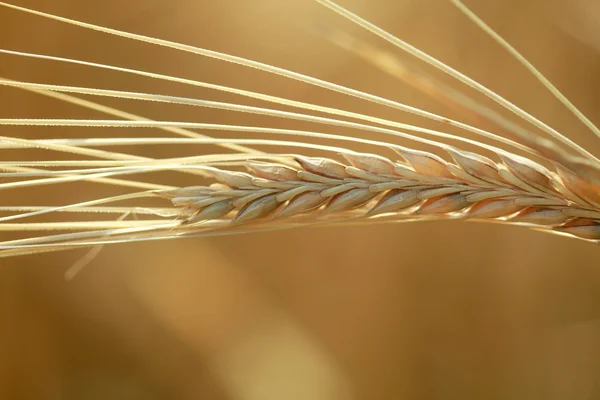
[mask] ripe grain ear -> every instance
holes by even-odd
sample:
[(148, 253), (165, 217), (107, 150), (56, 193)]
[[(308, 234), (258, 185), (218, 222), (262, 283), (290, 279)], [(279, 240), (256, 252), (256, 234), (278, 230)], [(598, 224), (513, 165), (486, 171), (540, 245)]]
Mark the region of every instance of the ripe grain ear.
[[(73, 204), (1, 206), (0, 231), (74, 231), (0, 242), (0, 256), (23, 254), (141, 240), (237, 233), (317, 224), (372, 223), (383, 221), (418, 221), (436, 219), (471, 219), (521, 225), (595, 242), (600, 241), (600, 161), (593, 154), (489, 88), (330, 0), (315, 0), (339, 16), (460, 82), (522, 119), (543, 134), (514, 123), (465, 93), (409, 70), (390, 51), (378, 52), (376, 46), (357, 40), (337, 31), (328, 37), (355, 55), (382, 57), (368, 62), (411, 83), (413, 88), (444, 99), (447, 103), (506, 133), (509, 137), (393, 100), (283, 68), (232, 55), (83, 22), (0, 2), (0, 7), (134, 41), (167, 48), (288, 79), (399, 112), (407, 112), (437, 123), (437, 130), (396, 120), (187, 78), (70, 58), (0, 49), (2, 55), (152, 79), (235, 96), (241, 103), (92, 87), (81, 87), (0, 79), (0, 85), (9, 86), (108, 115), (115, 119), (23, 118), (1, 118), (0, 125), (8, 129), (17, 127), (77, 129), (78, 134), (61, 139), (0, 138), (0, 152), (34, 148), (47, 154), (46, 159), (2, 162), (0, 191), (42, 186), (48, 189), (81, 181), (118, 187), (127, 194), (102, 197)], [(192, 106), (262, 117), (258, 126), (213, 123), (158, 120), (103, 105), (103, 98), (179, 106)], [(557, 90), (536, 68), (458, 0), (451, 2), (514, 57), (598, 137), (600, 130)], [(157, 159), (112, 150), (116, 147), (217, 145), (227, 152)], [(179, 187), (137, 178), (151, 172), (190, 175), (207, 184)], [(128, 128), (139, 129), (140, 134), (108, 138), (84, 137), (82, 133), (98, 127), (123, 132)], [(68, 217), (74, 213), (109, 214), (108, 220), (75, 221)], [(287, 129), (274, 125), (273, 118), (311, 125), (311, 130)], [(109, 215), (139, 214), (149, 218), (140, 222), (123, 218), (117, 221)], [(147, 207), (141, 202), (151, 198), (162, 200), (166, 207)], [(247, 99), (270, 103), (273, 108), (242, 104)], [(425, 151), (397, 145), (398, 139), (421, 146)], [(400, 155), (400, 161), (382, 156), (391, 149)], [(59, 216), (51, 222), (29, 220), (43, 216)], [(319, 132), (321, 126), (335, 129), (336, 133)], [(140, 133), (149, 128), (154, 130), (150, 138)], [(442, 131), (445, 127), (471, 136)], [(196, 131), (214, 133), (215, 139)], [(386, 139), (372, 140), (371, 133)], [(372, 153), (359, 152), (367, 145)]]

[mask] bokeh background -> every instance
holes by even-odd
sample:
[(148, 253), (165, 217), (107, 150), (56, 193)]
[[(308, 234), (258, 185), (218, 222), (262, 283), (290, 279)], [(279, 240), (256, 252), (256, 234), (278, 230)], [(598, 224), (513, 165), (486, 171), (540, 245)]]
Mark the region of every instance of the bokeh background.
[[(304, 229), (245, 235), (107, 246), (74, 280), (66, 281), (63, 273), (86, 252), (74, 251), (0, 260), (0, 399), (229, 399), (233, 400), (318, 399), (600, 399), (600, 248), (587, 243), (509, 226), (448, 222), (414, 224)], [(17, 4), (69, 17), (259, 60), (470, 122), (463, 116), (312, 32), (319, 25), (334, 26), (387, 52), (395, 50), (310, 0), (146, 1), (19, 0)], [(114, 64), (238, 87), (356, 111), (434, 128), (440, 127), (416, 117), (245, 68), (93, 32), (0, 7), (0, 47)], [(538, 82), (445, 0), (340, 0), (341, 4), (499, 92), (597, 154), (598, 142)], [(466, 3), (536, 65), (597, 124), (600, 97), (599, 10), (594, 0), (504, 1), (471, 0)], [(215, 92), (83, 67), (1, 55), (0, 76), (17, 80), (140, 91), (258, 104)], [(156, 119), (265, 125), (348, 133), (333, 128), (195, 108), (101, 100), (106, 103)], [(11, 88), (0, 87), (1, 117), (104, 118), (99, 114)], [(0, 193), (0, 204), (63, 204), (112, 194), (111, 188), (84, 183)], [(3, 135), (32, 138), (123, 135), (123, 131), (26, 128), (3, 128)], [(216, 151), (208, 146), (182, 149), (169, 146), (140, 153), (160, 157)], [(174, 185), (191, 183), (187, 177), (157, 175), (154, 179)], [(410, 64), (457, 89), (461, 87), (419, 63)], [(30, 157), (35, 153), (3, 153), (2, 158)], [(128, 135), (153, 135), (149, 130), (133, 130)]]

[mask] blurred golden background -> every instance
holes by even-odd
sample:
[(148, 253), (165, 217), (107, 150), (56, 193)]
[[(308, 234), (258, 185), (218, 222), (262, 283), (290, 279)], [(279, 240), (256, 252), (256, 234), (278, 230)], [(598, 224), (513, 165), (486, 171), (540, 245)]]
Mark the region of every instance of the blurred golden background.
[[(86, 252), (74, 251), (0, 260), (0, 399), (229, 399), (233, 400), (312, 399), (600, 399), (600, 249), (590, 244), (515, 227), (453, 222), (430, 223), (308, 229), (255, 234), (107, 246), (77, 277), (67, 282), (63, 273)], [(144, 1), (19, 0), (17, 4), (67, 17), (237, 55), (300, 72), (460, 119), (430, 98), (309, 31), (313, 24), (332, 25), (390, 52), (394, 49), (310, 0)], [(538, 82), (445, 0), (339, 0), (342, 5), (490, 87), (597, 154), (597, 141)], [(213, 60), (88, 31), (0, 7), (0, 42), (2, 48), (82, 59), (174, 75), (328, 105), (436, 128), (419, 118), (267, 74)], [(594, 0), (560, 0), (494, 1), (470, 0), (466, 4), (533, 62), (590, 118), (599, 123), (600, 61), (594, 27), (600, 19)], [(90, 68), (1, 55), (1, 77), (24, 81), (107, 88), (259, 104), (215, 92)], [(307, 128), (308, 124), (196, 108), (100, 99), (104, 103), (156, 119)], [(105, 118), (99, 114), (8, 87), (0, 87), (1, 117)], [(0, 204), (66, 204), (109, 194), (106, 187), (84, 183), (1, 193)], [(26, 128), (3, 128), (3, 135), (32, 138), (123, 135), (123, 131)], [(182, 150), (167, 146), (144, 153), (158, 158), (212, 151), (208, 146)], [(127, 135), (153, 135), (152, 131), (131, 129)], [(158, 176), (172, 185), (191, 183)], [(438, 73), (436, 79), (460, 88)], [(339, 132), (329, 126), (318, 130)]]

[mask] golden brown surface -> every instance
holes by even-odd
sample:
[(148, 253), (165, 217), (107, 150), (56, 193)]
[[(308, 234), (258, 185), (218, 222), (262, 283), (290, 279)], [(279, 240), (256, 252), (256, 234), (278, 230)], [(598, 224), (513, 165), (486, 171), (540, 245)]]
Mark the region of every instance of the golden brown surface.
[[(84, 253), (75, 251), (0, 260), (0, 398), (65, 399), (252, 399), (600, 399), (600, 249), (589, 244), (509, 226), (429, 221), (422, 224), (306, 229), (248, 235), (107, 246), (77, 278), (66, 283), (62, 274)], [(255, 59), (458, 118), (433, 100), (305, 30), (315, 22), (331, 24), (387, 50), (393, 49), (309, 0), (154, 1), (96, 2), (22, 0), (19, 4), (64, 16)], [(443, 0), (340, 0), (341, 4), (501, 93), (593, 152), (599, 148), (595, 139), (507, 54)], [(348, 109), (436, 128), (421, 119), (262, 73), (198, 57), (112, 37), (0, 8), (0, 43), (3, 48), (84, 59), (198, 79)], [(558, 21), (569, 9), (569, 1), (471, 1), (467, 4), (537, 66), (596, 123), (600, 94), (600, 53), (562, 30)], [(230, 101), (242, 100), (217, 93), (87, 68), (2, 55), (0, 59), (1, 76), (25, 81), (162, 93)], [(307, 124), (193, 108), (114, 101), (107, 103), (157, 119), (268, 125), (303, 129)], [(1, 117), (103, 118), (97, 114), (3, 86), (0, 90)], [(42, 195), (46, 204), (59, 204), (104, 195), (105, 186), (82, 185), (0, 193), (0, 203), (25, 204)], [(18, 128), (3, 134), (28, 138), (66, 137), (67, 129)], [(180, 154), (166, 146), (147, 154), (160, 158)], [(115, 130), (90, 132), (95, 136), (124, 134)], [(589, 32), (582, 21), (569, 26)], [(152, 133), (133, 130), (129, 135)]]

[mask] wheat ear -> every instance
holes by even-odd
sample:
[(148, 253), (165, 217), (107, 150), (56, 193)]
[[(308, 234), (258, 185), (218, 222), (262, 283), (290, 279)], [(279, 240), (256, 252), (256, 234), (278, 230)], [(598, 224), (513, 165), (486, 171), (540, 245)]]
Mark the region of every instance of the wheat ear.
[[(31, 148), (82, 156), (84, 160), (1, 161), (1, 177), (9, 180), (0, 184), (0, 190), (85, 181), (125, 188), (130, 193), (59, 206), (0, 206), (0, 227), (1, 231), (74, 231), (65, 233), (0, 242), (0, 257), (143, 240), (159, 240), (190, 236), (223, 235), (313, 225), (356, 224), (456, 219), (514, 224), (600, 243), (600, 160), (562, 134), (479, 83), (331, 1), (315, 0), (343, 17), (481, 93), (548, 135), (543, 137), (513, 123), (464, 94), (439, 84), (433, 91), (425, 78), (412, 81), (414, 86), (457, 107), (494, 123), (508, 137), (391, 100), (285, 69), (231, 55), (90, 24), (0, 2), (2, 6), (136, 41), (141, 41), (264, 71), (393, 109), (407, 112), (478, 135), (494, 145), (441, 131), (335, 108), (189, 79), (80, 60), (0, 49), (1, 53), (113, 71), (215, 90), (301, 110), (294, 111), (149, 93), (1, 80), (0, 85), (15, 87), (114, 116), (121, 120), (29, 119), (0, 119), (0, 125), (105, 128), (154, 128), (179, 137), (147, 138), (133, 137), (30, 140), (6, 136), (0, 137), (0, 150)], [(81, 95), (157, 102), (225, 110), (352, 129), (355, 136), (267, 127), (168, 121), (158, 121), (77, 97)], [(120, 145), (139, 146), (163, 144), (216, 144), (233, 152), (164, 159), (156, 159), (99, 148)], [(520, 62), (597, 136), (600, 131), (530, 63), (458, 0), (451, 2)], [(376, 49), (351, 40), (342, 34), (329, 32), (328, 38), (397, 77), (412, 79), (392, 54), (380, 59)], [(182, 172), (213, 181), (199, 186), (180, 187), (140, 181), (130, 177), (157, 171)], [(63, 215), (82, 213), (122, 216), (115, 219), (86, 221), (24, 222), (20, 220), (56, 213)], [(255, 139), (219, 139), (200, 134), (196, 130), (259, 134)], [(255, 150), (255, 146), (273, 146), (325, 152), (324, 158), (309, 157), (296, 150), (285, 153)], [(394, 151), (398, 158), (352, 151), (355, 144), (374, 146), (384, 152)], [(431, 147), (438, 153), (414, 150), (393, 143), (397, 137)], [(145, 206), (142, 199), (169, 199), (171, 206)], [(370, 132), (387, 135), (390, 141), (372, 140), (363, 136)], [(467, 152), (456, 147), (466, 143), (482, 152)], [(284, 136), (295, 140), (262, 139), (263, 134)], [(137, 206), (110, 205), (121, 201), (141, 201)], [(337, 146), (314, 143), (316, 139), (345, 143)], [(126, 220), (132, 213), (143, 220)]]
[(344, 152), (345, 164), (326, 158), (295, 157), (299, 168), (291, 168), (282, 164), (251, 162), (244, 163), (250, 173), (213, 168), (206, 169), (219, 182), (213, 185), (158, 191), (157, 195), (169, 198), (177, 208), (182, 206), (185, 224), (200, 224), (219, 219), (220, 227), (252, 223), (275, 224), (286, 219), (333, 221), (350, 217), (367, 219), (385, 217), (416, 220), (429, 217), (483, 220), (491, 219), (499, 222), (525, 224), (536, 228), (561, 232), (585, 239), (600, 240), (600, 209), (598, 199), (585, 201), (564, 185), (567, 180), (524, 158), (506, 155), (499, 164), (478, 154), (451, 149), (452, 164), (432, 154), (406, 149), (396, 150), (406, 162), (394, 162), (379, 155)]

